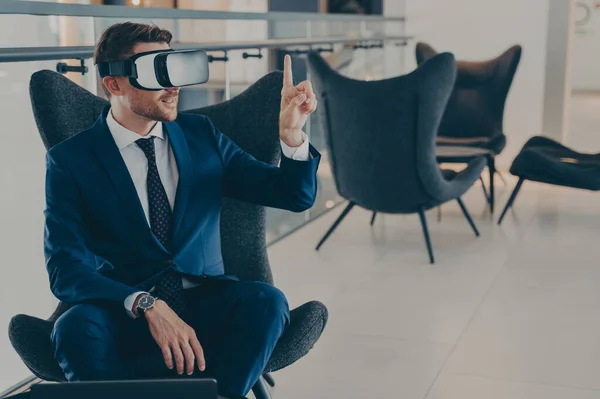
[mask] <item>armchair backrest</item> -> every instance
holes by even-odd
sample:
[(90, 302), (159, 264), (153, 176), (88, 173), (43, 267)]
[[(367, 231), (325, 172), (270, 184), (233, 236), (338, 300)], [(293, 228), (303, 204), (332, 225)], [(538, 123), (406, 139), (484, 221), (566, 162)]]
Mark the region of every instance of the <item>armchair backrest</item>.
[[(492, 138), (503, 134), (503, 119), (506, 100), (515, 74), (520, 61), (522, 50), (521, 46), (515, 45), (496, 58), (486, 61), (477, 62), (473, 61), (457, 61), (457, 76), (456, 83), (441, 124), (438, 135), (442, 137), (459, 138)], [(416, 58), (419, 65), (439, 53), (429, 45), (424, 43), (418, 43), (416, 47)]]
[(434, 57), (410, 74), (378, 81), (359, 81), (343, 76), (331, 68), (319, 54), (310, 53), (308, 59), (315, 91), (320, 99), (319, 116), (326, 134), (329, 157), (338, 190), (343, 197), (371, 210), (392, 213), (405, 213), (414, 212), (432, 201), (446, 182), (439, 169), (435, 153), (437, 132), (448, 99), (453, 88), (455, 76), (455, 64), (453, 56), (447, 53)]

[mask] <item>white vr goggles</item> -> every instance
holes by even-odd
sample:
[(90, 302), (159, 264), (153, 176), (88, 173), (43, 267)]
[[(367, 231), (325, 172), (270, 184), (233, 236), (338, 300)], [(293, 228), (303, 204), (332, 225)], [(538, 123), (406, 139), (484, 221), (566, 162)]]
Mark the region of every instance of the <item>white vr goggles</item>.
[(97, 64), (100, 77), (111, 76), (116, 76), (128, 77), (131, 84), (138, 89), (152, 91), (162, 90), (168, 88), (180, 87), (204, 83), (209, 79), (208, 56), (204, 50), (174, 50), (168, 49), (139, 53), (126, 60), (112, 61)]

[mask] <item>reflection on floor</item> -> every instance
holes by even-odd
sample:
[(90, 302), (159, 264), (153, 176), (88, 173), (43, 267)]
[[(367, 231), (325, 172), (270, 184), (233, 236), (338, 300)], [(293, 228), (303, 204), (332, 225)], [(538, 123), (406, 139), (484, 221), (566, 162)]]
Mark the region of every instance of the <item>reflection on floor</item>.
[[(600, 230), (600, 202), (597, 194), (528, 183), (524, 186), (514, 209), (499, 228), (488, 213), (480, 187), (474, 186), (465, 198), (482, 234), (476, 239), (455, 202), (443, 206), (443, 220), (438, 224), (435, 210), (428, 215), (437, 264), (429, 265), (417, 215), (381, 215), (372, 229), (369, 224), (371, 214), (361, 209), (353, 211), (318, 253), (313, 250), (316, 242), (342, 210), (337, 209), (270, 248), (270, 257), (277, 285), (286, 293), (292, 307), (314, 298), (323, 301), (330, 309), (330, 322), (321, 340), (307, 357), (287, 369), (274, 374), (277, 384), (273, 392), (275, 397), (289, 399), (322, 398), (499, 399), (600, 398), (600, 279), (598, 234)], [(510, 179), (508, 188), (498, 181), (498, 205), (503, 206), (515, 182)]]

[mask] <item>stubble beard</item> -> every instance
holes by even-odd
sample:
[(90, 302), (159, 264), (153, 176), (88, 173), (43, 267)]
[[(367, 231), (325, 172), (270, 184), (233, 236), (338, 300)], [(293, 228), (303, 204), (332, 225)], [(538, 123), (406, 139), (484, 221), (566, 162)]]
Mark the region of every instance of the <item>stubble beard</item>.
[(158, 104), (153, 102), (151, 103), (146, 103), (138, 99), (131, 103), (131, 110), (136, 114), (153, 121), (164, 122), (170, 122), (174, 121), (177, 117), (178, 112), (176, 106), (172, 109), (164, 109)]

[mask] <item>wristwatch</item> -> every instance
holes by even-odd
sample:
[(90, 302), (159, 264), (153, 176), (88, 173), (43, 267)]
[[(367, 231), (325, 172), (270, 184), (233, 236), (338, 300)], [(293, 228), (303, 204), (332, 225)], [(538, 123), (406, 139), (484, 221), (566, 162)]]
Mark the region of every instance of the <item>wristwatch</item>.
[(146, 313), (145, 312), (154, 307), (157, 298), (156, 298), (149, 294), (142, 296), (139, 300), (137, 306), (137, 310), (139, 315), (142, 316)]

